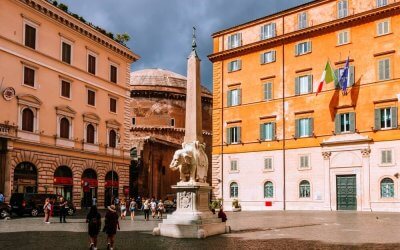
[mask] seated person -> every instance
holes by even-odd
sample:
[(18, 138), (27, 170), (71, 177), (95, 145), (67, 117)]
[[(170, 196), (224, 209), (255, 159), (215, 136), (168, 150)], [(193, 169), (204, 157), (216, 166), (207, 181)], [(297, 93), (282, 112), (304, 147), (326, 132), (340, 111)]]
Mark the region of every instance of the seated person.
[(227, 221), (227, 217), (225, 213), (223, 212), (223, 208), (221, 207), (219, 212), (218, 213), (218, 218), (221, 218), (222, 220), (222, 222), (226, 222)]

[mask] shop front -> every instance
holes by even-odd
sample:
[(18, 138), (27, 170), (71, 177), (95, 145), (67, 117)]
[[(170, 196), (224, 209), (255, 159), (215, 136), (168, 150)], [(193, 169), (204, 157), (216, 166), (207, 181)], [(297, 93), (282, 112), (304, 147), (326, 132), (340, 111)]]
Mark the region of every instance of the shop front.
[(56, 169), (56, 170), (54, 174), (54, 192), (55, 194), (63, 196), (66, 200), (71, 201), (72, 201), (73, 194), (72, 196), (73, 188), (73, 179), (72, 172), (70, 168), (66, 166), (61, 166)]
[(94, 169), (87, 169), (83, 172), (81, 181), (82, 189), (82, 207), (89, 207), (93, 205), (93, 204), (97, 204), (97, 197), (98, 184), (97, 175)]

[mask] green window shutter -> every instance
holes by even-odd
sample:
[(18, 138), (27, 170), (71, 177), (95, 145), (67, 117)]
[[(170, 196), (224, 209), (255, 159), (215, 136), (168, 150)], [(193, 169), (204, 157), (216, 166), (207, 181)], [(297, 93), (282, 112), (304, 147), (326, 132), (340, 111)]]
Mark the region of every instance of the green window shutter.
[(339, 81), (340, 77), (339, 74), (339, 69), (335, 69), (334, 73), (336, 77), (336, 80), (334, 84), (335, 84), (335, 89), (340, 89)]
[(272, 28), (273, 32), (272, 30), (272, 36), (275, 37), (276, 35), (276, 23), (272, 23), (271, 26), (272, 24)]
[(295, 44), (295, 54), (297, 57), (299, 53), (298, 48), (298, 44)]
[(265, 36), (265, 25), (263, 26), (261, 26), (260, 36), (260, 40), (263, 40)]
[(267, 100), (271, 100), (272, 98), (272, 83), (268, 82), (270, 83), (265, 83), (264, 86), (264, 99)]
[(228, 72), (232, 72), (232, 62), (229, 62), (228, 65)]
[(230, 132), (231, 128), (227, 128), (226, 131), (226, 140), (227, 144), (231, 144), (231, 136)]
[(264, 86), (264, 100), (268, 100), (268, 83), (265, 83)]
[(300, 121), (301, 120), (297, 119), (295, 121), (295, 138), (299, 138), (300, 136), (299, 137), (300, 131)]
[(340, 134), (341, 132), (341, 122), (340, 118), (341, 118), (340, 114), (336, 114), (335, 119), (335, 134)]
[(354, 85), (355, 81), (355, 68), (354, 66), (350, 66), (349, 69), (349, 86), (347, 87), (350, 87)]
[(241, 89), (237, 89), (238, 95), (238, 105), (241, 105), (242, 103), (242, 90)]
[(272, 62), (275, 62), (276, 60), (276, 51), (274, 51), (276, 50), (272, 51)]
[(380, 130), (381, 128), (381, 109), (375, 109), (374, 124), (374, 129), (376, 130)]
[(240, 60), (238, 60), (238, 70), (242, 69), (242, 61)]
[(238, 33), (239, 46), (242, 46), (242, 34), (240, 33)]
[(270, 83), (272, 82), (268, 83), (268, 100), (272, 100), (272, 83)]
[(309, 118), (309, 136), (313, 136), (314, 130), (314, 120), (313, 118)]
[(392, 120), (392, 128), (397, 128), (398, 126), (398, 109), (397, 107), (393, 107), (391, 108)]
[(232, 47), (232, 36), (228, 36), (228, 49), (231, 49)]
[(265, 125), (264, 124), (260, 124), (260, 140), (265, 140)]
[(237, 132), (238, 142), (241, 143), (241, 127), (237, 127)]
[(276, 140), (276, 123), (274, 122), (271, 123), (272, 127), (272, 140)]
[(228, 107), (232, 106), (232, 91), (228, 90), (227, 95), (227, 105)]
[(309, 41), (307, 43), (308, 47), (307, 45), (308, 49), (308, 52), (311, 52), (312, 50), (312, 43), (313, 42)]
[(299, 77), (296, 77), (295, 80), (295, 95), (299, 95), (300, 93), (300, 81)]
[(384, 73), (385, 65), (384, 60), (380, 60), (382, 61), (379, 61), (379, 73), (378, 71), (379, 75), (379, 80), (384, 80)]
[(386, 59), (385, 62), (385, 79), (389, 79), (391, 78), (390, 75), (390, 59)]
[(264, 57), (265, 53), (261, 53), (260, 56), (260, 64), (265, 64), (265, 55)]
[(352, 112), (350, 114), (349, 112), (350, 127), (350, 132), (354, 133), (356, 129), (355, 118), (355, 114), (356, 113)]
[(308, 75), (308, 89), (309, 93), (312, 93), (313, 91), (313, 77), (312, 75)]

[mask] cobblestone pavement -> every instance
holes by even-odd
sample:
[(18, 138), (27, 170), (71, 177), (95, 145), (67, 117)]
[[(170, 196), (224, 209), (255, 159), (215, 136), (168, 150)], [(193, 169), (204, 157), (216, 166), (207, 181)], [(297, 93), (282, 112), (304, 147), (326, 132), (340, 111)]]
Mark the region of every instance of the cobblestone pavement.
[[(327, 212), (297, 212), (291, 211), (281, 212), (248, 212), (228, 213), (228, 223), (232, 229), (232, 234), (210, 237), (204, 240), (190, 239), (174, 239), (163, 237), (155, 237), (151, 235), (151, 231), (161, 220), (144, 221), (141, 215), (137, 216), (135, 221), (126, 220), (121, 222), (121, 230), (117, 235), (116, 249), (400, 249), (400, 214), (396, 213)], [(52, 218), (52, 224), (44, 224), (41, 218), (34, 218), (26, 217), (0, 221), (0, 245), (2, 249), (87, 249), (88, 242), (83, 214), (67, 218), (69, 223), (63, 224), (58, 223), (58, 218)], [(99, 249), (104, 249), (106, 235), (101, 233), (99, 237)]]

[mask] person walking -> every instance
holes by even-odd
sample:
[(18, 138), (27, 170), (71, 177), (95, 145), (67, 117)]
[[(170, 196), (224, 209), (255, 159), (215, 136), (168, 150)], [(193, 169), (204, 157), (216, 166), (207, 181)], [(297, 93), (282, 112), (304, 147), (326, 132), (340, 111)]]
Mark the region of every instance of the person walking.
[(93, 205), (90, 209), (89, 213), (87, 215), (86, 219), (86, 223), (88, 223), (88, 232), (90, 239), (90, 245), (89, 249), (92, 250), (97, 250), (97, 238), (100, 231), (101, 225), (101, 216), (97, 209), (97, 206)]
[(105, 223), (103, 231), (107, 234), (107, 249), (109, 250), (113, 250), (115, 240), (115, 236), (118, 228), (119, 231), (120, 229), (120, 224), (119, 226), (118, 216), (116, 212), (116, 209), (115, 205), (108, 206), (108, 210), (105, 216)]
[(165, 210), (164, 204), (162, 200), (159, 200), (159, 202), (157, 206), (158, 213), (157, 218), (159, 219), (161, 218), (162, 220), (163, 214)]
[(126, 205), (127, 205), (125, 200), (124, 197), (121, 201), (120, 206), (121, 216), (121, 220), (124, 219), (125, 219), (126, 215)]
[(145, 221), (148, 221), (149, 219), (150, 207), (150, 203), (148, 199), (144, 201), (143, 206), (144, 215)]
[(66, 212), (66, 207), (68, 203), (64, 198), (65, 197), (61, 197), (60, 200), (59, 204), (60, 208), (59, 215), (60, 223), (66, 223), (66, 216), (67, 210)]
[(157, 204), (154, 198), (153, 197), (150, 203), (151, 210), (152, 214), (152, 217), (155, 218), (157, 208)]
[(129, 205), (130, 215), (132, 221), (134, 220), (136, 207), (137, 205), (136, 201), (132, 198)]
[(52, 208), (51, 208), (52, 206), (50, 202), (50, 200), (51, 199), (47, 198), (45, 199), (45, 203), (43, 207), (43, 210), (45, 214), (44, 221), (46, 224), (50, 224), (49, 220)]
[(5, 202), (5, 198), (2, 192), (0, 192), (0, 203), (4, 203)]

